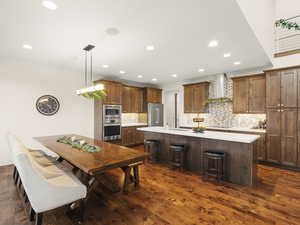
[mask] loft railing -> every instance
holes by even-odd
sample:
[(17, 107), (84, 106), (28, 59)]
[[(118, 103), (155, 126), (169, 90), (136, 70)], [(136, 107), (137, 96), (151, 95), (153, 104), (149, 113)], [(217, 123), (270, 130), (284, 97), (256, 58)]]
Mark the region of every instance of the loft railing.
[[(280, 26), (276, 27), (275, 28), (275, 52), (274, 56), (277, 57), (285, 56), (293, 54), (297, 54), (300, 53), (300, 32), (299, 30), (283, 28)], [(300, 15), (286, 19), (286, 21), (291, 22), (295, 22), (299, 24), (300, 24)]]

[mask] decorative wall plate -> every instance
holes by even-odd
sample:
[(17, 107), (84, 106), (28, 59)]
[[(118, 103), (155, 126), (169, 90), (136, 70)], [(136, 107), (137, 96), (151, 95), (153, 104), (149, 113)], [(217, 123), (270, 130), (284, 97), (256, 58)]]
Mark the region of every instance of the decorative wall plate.
[(58, 111), (60, 107), (60, 104), (57, 98), (53, 96), (49, 95), (43, 95), (45, 96), (41, 96), (36, 102), (36, 107), (38, 111), (39, 112), (44, 115), (46, 116), (50, 116), (56, 114)]

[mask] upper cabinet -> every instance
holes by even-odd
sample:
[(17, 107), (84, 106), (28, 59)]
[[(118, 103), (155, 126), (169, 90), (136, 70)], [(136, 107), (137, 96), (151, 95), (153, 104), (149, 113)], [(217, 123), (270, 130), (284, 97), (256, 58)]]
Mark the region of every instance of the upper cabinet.
[(233, 113), (265, 113), (266, 103), (266, 79), (264, 74), (259, 74), (257, 75), (243, 77), (233, 78)]
[(122, 92), (122, 109), (123, 113), (142, 113), (143, 111), (143, 88), (129, 86), (123, 85)]
[(104, 85), (104, 89), (107, 95), (107, 96), (103, 98), (103, 104), (122, 104), (122, 84), (117, 82), (104, 80), (94, 82), (97, 84), (102, 84)]
[(161, 89), (153, 88), (145, 88), (145, 101), (148, 103), (157, 103), (161, 104), (162, 102), (162, 91)]
[(209, 94), (209, 82), (203, 82), (201, 83), (184, 85), (184, 112), (187, 113), (203, 113), (207, 112), (207, 107), (205, 106), (205, 102), (208, 98)]
[(249, 79), (246, 77), (242, 78), (239, 78), (233, 79), (233, 112), (236, 113), (248, 113), (249, 111)]
[(277, 71), (267, 72), (266, 78), (267, 80), (267, 89), (266, 96), (267, 108), (296, 108), (298, 105), (298, 70), (294, 69), (289, 70)]
[(265, 113), (266, 103), (266, 79), (265, 74), (262, 75), (249, 77), (249, 113)]

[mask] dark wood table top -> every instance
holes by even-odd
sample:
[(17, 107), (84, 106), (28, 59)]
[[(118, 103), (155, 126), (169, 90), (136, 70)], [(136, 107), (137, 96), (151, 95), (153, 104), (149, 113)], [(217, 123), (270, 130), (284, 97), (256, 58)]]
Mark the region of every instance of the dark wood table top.
[[(78, 135), (72, 134), (66, 135), (37, 137), (33, 138), (41, 143), (41, 144), (57, 154), (62, 158), (83, 171), (88, 174), (93, 175), (112, 169), (117, 168), (123, 167), (136, 162), (144, 160), (149, 156), (149, 153), (144, 152), (130, 148), (101, 141)], [(83, 139), (88, 143), (92, 145), (99, 146), (102, 151), (93, 153), (87, 152), (74, 148), (67, 144), (57, 142), (57, 139), (64, 136), (70, 137), (73, 136)]]

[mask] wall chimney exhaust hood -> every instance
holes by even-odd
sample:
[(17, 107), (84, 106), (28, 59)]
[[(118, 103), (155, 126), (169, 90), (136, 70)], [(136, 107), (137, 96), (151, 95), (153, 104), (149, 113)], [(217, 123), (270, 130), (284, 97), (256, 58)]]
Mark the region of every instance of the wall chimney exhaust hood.
[(214, 91), (213, 95), (212, 97), (214, 98), (209, 98), (206, 102), (206, 104), (217, 103), (233, 102), (231, 101), (233, 100), (227, 97), (225, 92), (227, 83), (227, 75), (225, 74), (217, 74), (215, 78), (215, 85), (213, 89)]
[(225, 80), (227, 80), (226, 74), (220, 74), (215, 76), (217, 77), (216, 78), (214, 92), (214, 98), (224, 98), (225, 96), (225, 84), (226, 86)]

